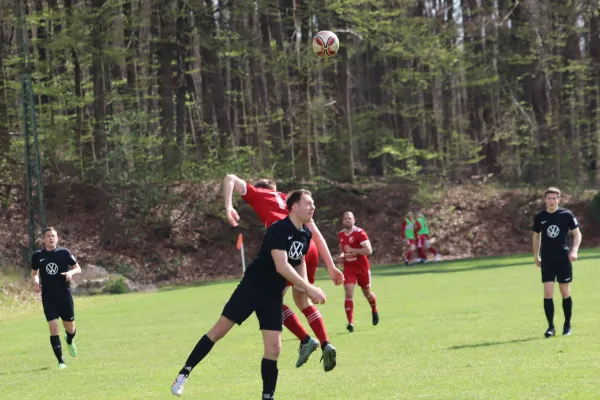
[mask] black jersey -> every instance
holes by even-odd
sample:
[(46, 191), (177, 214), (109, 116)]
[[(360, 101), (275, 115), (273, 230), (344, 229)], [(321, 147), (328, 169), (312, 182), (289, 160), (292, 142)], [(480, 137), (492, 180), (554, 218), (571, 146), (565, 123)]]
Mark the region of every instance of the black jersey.
[(270, 226), (265, 233), (261, 247), (258, 255), (249, 265), (245, 273), (245, 278), (251, 280), (267, 289), (273, 289), (277, 291), (284, 290), (287, 281), (276, 270), (275, 263), (271, 254), (271, 250), (283, 250), (287, 252), (289, 264), (295, 267), (301, 264), (302, 257), (305, 256), (308, 250), (312, 236), (311, 231), (304, 225), (298, 230), (287, 216), (286, 217)]
[(543, 259), (545, 255), (553, 255), (559, 253), (569, 252), (568, 234), (570, 230), (578, 228), (579, 224), (572, 212), (566, 209), (558, 208), (553, 214), (545, 210), (537, 214), (534, 219), (533, 231), (541, 234), (541, 254)]
[(78, 263), (72, 253), (67, 249), (62, 247), (58, 247), (50, 252), (44, 248), (35, 252), (32, 257), (31, 269), (35, 270), (39, 270), (40, 282), (42, 286), (42, 295), (49, 293), (61, 292), (65, 292), (69, 291), (70, 285), (66, 280), (65, 276), (61, 274), (69, 271), (69, 267)]

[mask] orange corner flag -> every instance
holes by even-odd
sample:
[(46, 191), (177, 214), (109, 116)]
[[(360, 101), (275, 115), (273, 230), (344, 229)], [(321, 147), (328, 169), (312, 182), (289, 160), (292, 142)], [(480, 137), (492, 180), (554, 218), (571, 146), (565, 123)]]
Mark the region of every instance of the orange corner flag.
[(243, 244), (243, 238), (242, 233), (239, 233), (237, 240), (236, 248), (239, 250), (242, 248)]

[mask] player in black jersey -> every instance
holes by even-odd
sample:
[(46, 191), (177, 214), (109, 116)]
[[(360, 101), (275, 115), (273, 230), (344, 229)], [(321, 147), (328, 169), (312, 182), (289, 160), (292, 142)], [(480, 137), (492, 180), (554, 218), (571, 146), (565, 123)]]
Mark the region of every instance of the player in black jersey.
[(243, 278), (225, 306), (219, 319), (210, 331), (201, 338), (191, 353), (172, 386), (171, 390), (174, 395), (181, 396), (187, 379), (192, 370), (211, 350), (214, 344), (228, 333), (234, 325), (243, 323), (252, 313), (256, 313), (262, 333), (264, 345), (264, 353), (261, 365), (261, 372), (263, 383), (263, 392), (262, 399), (273, 399), (278, 375), (277, 361), (281, 348), (281, 336), (283, 324), (283, 290), (286, 286), (286, 280), (290, 282), (297, 288), (306, 292), (313, 302), (320, 304), (325, 302), (326, 297), (323, 291), (309, 283), (306, 276), (305, 256), (308, 250), (312, 235), (305, 224), (311, 221), (315, 208), (311, 193), (306, 190), (296, 190), (289, 194), (286, 200), (289, 216), (271, 225), (266, 232), (258, 255), (247, 268)]
[[(572, 303), (570, 285), (573, 279), (572, 264), (578, 257), (578, 252), (582, 237), (577, 219), (571, 211), (558, 207), (561, 193), (557, 187), (549, 187), (544, 194), (544, 198), (546, 205), (546, 209), (535, 216), (533, 227), (533, 251), (536, 265), (541, 268), (542, 280), (544, 287), (544, 309), (549, 326), (545, 333), (546, 337), (555, 336), (553, 294), (555, 280), (558, 281), (561, 294), (563, 299), (562, 303), (565, 319), (563, 330), (563, 336), (572, 334), (571, 327)], [(573, 237), (572, 246), (569, 248), (568, 237), (570, 232)]]
[(35, 292), (41, 292), (42, 302), (44, 313), (49, 325), (51, 346), (59, 363), (59, 370), (66, 367), (62, 355), (62, 349), (59, 335), (60, 331), (58, 319), (62, 319), (66, 334), (65, 340), (70, 354), (74, 357), (78, 354), (74, 341), (76, 331), (75, 324), (74, 304), (70, 286), (70, 281), (73, 275), (81, 272), (81, 269), (72, 253), (68, 249), (58, 246), (58, 237), (57, 232), (53, 227), (48, 227), (43, 232), (44, 248), (35, 252), (32, 256), (31, 266), (32, 270), (31, 274)]

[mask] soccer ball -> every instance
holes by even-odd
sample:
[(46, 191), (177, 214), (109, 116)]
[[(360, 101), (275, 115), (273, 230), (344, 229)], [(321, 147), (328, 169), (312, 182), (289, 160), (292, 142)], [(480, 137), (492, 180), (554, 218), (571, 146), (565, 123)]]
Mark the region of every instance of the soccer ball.
[(314, 53), (319, 57), (324, 58), (328, 58), (336, 55), (339, 49), (339, 40), (335, 33), (328, 31), (320, 31), (313, 37), (312, 44), (312, 48)]

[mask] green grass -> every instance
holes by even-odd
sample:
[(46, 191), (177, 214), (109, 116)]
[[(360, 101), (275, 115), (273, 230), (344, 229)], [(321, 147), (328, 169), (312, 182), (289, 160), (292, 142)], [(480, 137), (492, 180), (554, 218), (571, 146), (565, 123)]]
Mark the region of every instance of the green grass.
[[(543, 339), (545, 323), (539, 270), (530, 262), (531, 256), (472, 260), (411, 267), (387, 266), (373, 269), (373, 280), (381, 315), (380, 326), (371, 326), (368, 304), (359, 292), (355, 298), (356, 332), (348, 335), (343, 307), (343, 290), (324, 280), (319, 282), (328, 294), (328, 303), (321, 307), (332, 342), (338, 349), (338, 368), (325, 374), (317, 352), (301, 369), (294, 369), (298, 344), (289, 332), (284, 332), (283, 350), (279, 363), (278, 399), (320, 400), (341, 399), (586, 399), (597, 398), (600, 298), (597, 283), (600, 279), (600, 250), (583, 252), (575, 266), (573, 336)], [(229, 282), (146, 294), (132, 294), (76, 299), (78, 357), (72, 360), (62, 343), (68, 369), (59, 371), (49, 344), (47, 328), (40, 306), (0, 318), (0, 399), (170, 399), (170, 385), (195, 343), (214, 322), (236, 284)], [(262, 342), (255, 317), (251, 317), (243, 326), (233, 330), (194, 371), (187, 384), (184, 399), (259, 399), (261, 390), (260, 365)], [(563, 316), (558, 290), (555, 303), (557, 327), (562, 326)]]

